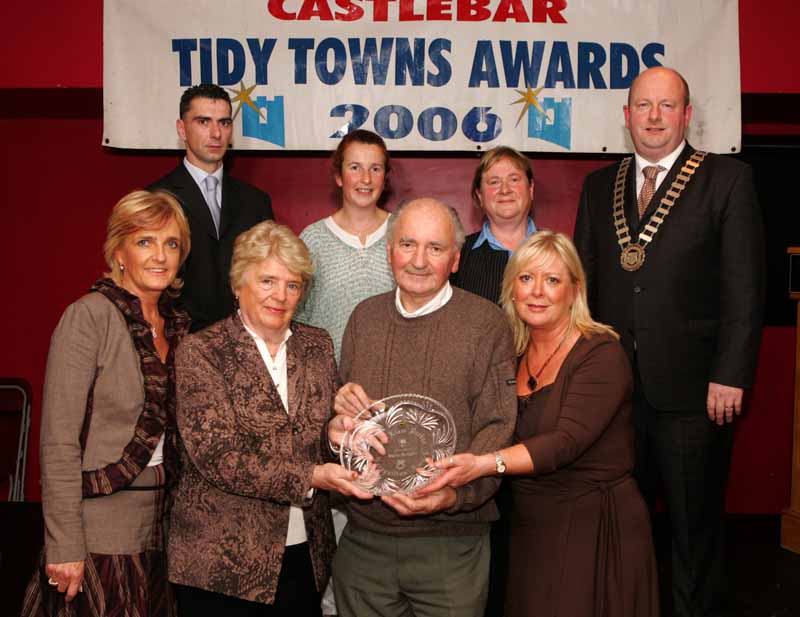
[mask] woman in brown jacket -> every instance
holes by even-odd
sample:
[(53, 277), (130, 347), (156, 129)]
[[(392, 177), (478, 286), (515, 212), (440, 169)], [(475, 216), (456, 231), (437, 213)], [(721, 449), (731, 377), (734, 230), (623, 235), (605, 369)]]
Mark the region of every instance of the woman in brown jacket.
[(267, 220), (239, 236), (235, 241), (230, 278), (239, 309), (235, 314), (185, 339), (177, 354), (178, 411), (182, 472), (172, 512), (169, 545), (169, 579), (176, 584), (180, 613), (186, 617), (256, 615), (314, 615), (320, 613), (320, 594), (327, 582), (334, 548), (333, 530), (326, 492), (331, 489), (363, 498), (372, 497), (352, 484), (355, 474), (335, 464), (323, 463), (321, 441), (323, 427), (330, 416), (337, 383), (333, 346), (329, 335), (323, 330), (291, 321), (295, 310), (311, 278), (313, 266), (306, 246), (286, 227)]
[(45, 534), (44, 568), (35, 575), (26, 595), (23, 615), (48, 615), (168, 617), (175, 611), (167, 581), (162, 524), (165, 488), (176, 469), (173, 354), (178, 341), (188, 330), (189, 316), (171, 304), (182, 282), (175, 276), (190, 250), (189, 227), (179, 203), (168, 193), (137, 191), (125, 196), (112, 210), (103, 252), (110, 272), (94, 284), (89, 293), (67, 308), (53, 334), (45, 378), (41, 435), (41, 471)]

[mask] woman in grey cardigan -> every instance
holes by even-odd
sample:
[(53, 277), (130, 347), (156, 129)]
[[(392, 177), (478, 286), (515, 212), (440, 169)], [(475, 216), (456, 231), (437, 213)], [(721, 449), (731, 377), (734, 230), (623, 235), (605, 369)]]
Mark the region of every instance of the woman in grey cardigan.
[(189, 227), (179, 203), (168, 193), (135, 191), (116, 203), (109, 220), (103, 254), (110, 271), (93, 285), (92, 290), (67, 308), (52, 336), (44, 387), (41, 438), (41, 476), (45, 531), (43, 566), (34, 576), (27, 593), (22, 615), (71, 615), (100, 617), (107, 615), (173, 616), (174, 607), (166, 576), (162, 522), (166, 487), (176, 470), (173, 354), (179, 339), (188, 331), (189, 316), (172, 305), (181, 283), (176, 276), (190, 249)]
[(351, 313), (357, 304), (367, 298), (393, 289), (395, 283), (386, 258), (385, 237), (389, 212), (377, 206), (382, 198), (391, 168), (389, 154), (382, 138), (374, 133), (360, 129), (347, 134), (340, 142), (332, 157), (331, 166), (335, 182), (341, 190), (341, 207), (332, 214), (306, 227), (300, 235), (310, 252), (315, 268), (314, 278), (297, 312), (297, 320), (327, 330), (332, 338), (338, 363), (344, 330)]

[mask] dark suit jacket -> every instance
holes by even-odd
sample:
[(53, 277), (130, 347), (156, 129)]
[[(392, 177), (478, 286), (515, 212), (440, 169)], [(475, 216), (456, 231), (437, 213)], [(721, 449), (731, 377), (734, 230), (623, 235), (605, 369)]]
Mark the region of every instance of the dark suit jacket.
[(184, 285), (181, 295), (182, 302), (192, 319), (191, 331), (195, 332), (231, 314), (235, 306), (229, 283), (229, 275), (234, 241), (238, 235), (258, 223), (273, 217), (270, 199), (267, 194), (224, 173), (222, 188), (222, 208), (220, 238), (217, 239), (215, 227), (204, 196), (182, 162), (175, 170), (151, 185), (149, 189), (164, 189), (175, 195), (181, 203), (189, 222), (191, 234), (191, 250), (182, 271)]
[[(646, 398), (657, 409), (677, 411), (704, 410), (709, 381), (737, 387), (749, 387), (753, 381), (762, 324), (765, 274), (763, 228), (750, 167), (734, 159), (709, 153), (645, 252), (647, 258), (639, 271), (625, 272), (620, 265), (620, 251), (612, 219), (612, 188), (619, 164), (591, 173), (585, 181), (578, 211), (574, 239), (586, 271), (590, 307), (595, 319), (610, 324), (618, 331), (629, 357), (637, 362)], [(627, 220), (634, 239), (638, 237), (639, 223), (636, 209), (635, 164), (632, 160), (628, 173), (625, 204)], [(647, 221), (693, 149), (687, 144), (656, 193), (642, 219)]]
[(282, 561), (291, 505), (304, 508), (304, 517), (317, 588), (321, 593), (327, 583), (335, 542), (327, 494), (319, 490), (307, 501), (314, 465), (322, 463), (321, 432), (330, 415), (338, 383), (332, 341), (324, 330), (292, 322), (292, 336), (287, 340), (288, 414), (254, 342), (236, 314), (208, 328), (185, 338), (176, 353), (177, 410), (182, 470), (172, 510), (168, 549), (170, 581), (261, 603), (273, 603)]

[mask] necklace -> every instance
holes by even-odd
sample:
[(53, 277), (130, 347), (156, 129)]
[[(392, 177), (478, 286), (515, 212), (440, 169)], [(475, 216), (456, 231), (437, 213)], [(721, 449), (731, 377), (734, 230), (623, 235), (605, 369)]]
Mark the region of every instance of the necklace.
[(564, 334), (555, 349), (547, 358), (535, 375), (531, 374), (529, 363), (529, 354), (526, 352), (525, 363), (526, 371), (528, 375), (528, 386), (531, 392), (535, 391), (538, 384), (538, 380), (544, 370), (563, 345), (567, 337), (571, 330), (571, 326), (566, 329)]
[(154, 340), (158, 338), (157, 329), (155, 325), (149, 321), (145, 320), (145, 322), (149, 328), (150, 331)]

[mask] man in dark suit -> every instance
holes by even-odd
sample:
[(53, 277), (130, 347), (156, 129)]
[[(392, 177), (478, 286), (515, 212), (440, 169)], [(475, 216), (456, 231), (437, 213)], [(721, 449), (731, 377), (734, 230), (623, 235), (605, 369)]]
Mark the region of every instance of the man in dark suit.
[(225, 90), (213, 84), (203, 84), (188, 88), (181, 97), (179, 112), (180, 116), (176, 123), (177, 133), (186, 144), (186, 156), (176, 169), (150, 186), (149, 189), (166, 189), (178, 198), (189, 220), (192, 246), (182, 273), (184, 283), (181, 298), (192, 319), (192, 331), (197, 331), (231, 314), (235, 306), (228, 278), (234, 241), (238, 235), (261, 221), (273, 218), (270, 198), (266, 193), (233, 178), (223, 170), (223, 158), (229, 146), (233, 127), (231, 101)]
[(731, 158), (696, 152), (684, 139), (692, 113), (687, 83), (677, 72), (657, 66), (642, 73), (633, 81), (624, 113), (636, 156), (589, 175), (584, 183), (574, 237), (586, 271), (592, 316), (615, 327), (631, 360), (635, 377), (636, 466), (634, 473), (647, 502), (653, 507), (659, 478), (671, 524), (674, 615), (718, 615), (725, 603), (722, 543), (722, 518), (733, 436), (733, 418), (741, 412), (743, 390), (752, 384), (759, 344), (764, 292), (764, 256), (762, 224), (750, 167)]

